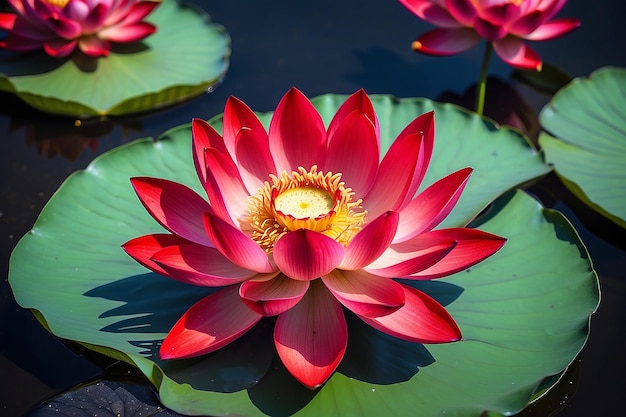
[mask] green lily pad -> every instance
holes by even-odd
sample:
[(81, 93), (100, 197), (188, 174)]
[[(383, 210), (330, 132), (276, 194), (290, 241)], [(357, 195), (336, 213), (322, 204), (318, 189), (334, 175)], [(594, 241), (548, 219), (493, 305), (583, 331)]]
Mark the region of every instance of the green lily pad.
[(101, 116), (105, 115), (114, 116), (147, 111), (175, 104), (199, 95), (218, 84), (228, 69), (230, 53), (230, 37), (222, 26), (210, 22), (209, 16), (201, 9), (181, 4), (174, 0), (164, 0), (146, 20), (158, 26), (158, 31), (140, 43), (116, 45), (107, 58), (90, 58), (80, 54), (64, 60), (52, 58), (42, 53), (22, 55), (4, 53), (0, 58), (0, 90), (14, 94), (33, 107), (46, 112), (78, 117)]
[[(523, 192), (506, 190), (545, 174), (548, 170), (537, 153), (513, 130), (499, 129), (482, 118), (454, 107), (420, 99), (399, 100), (386, 96), (372, 96), (381, 126), (382, 145), (385, 149), (404, 125), (420, 114), (435, 108), (436, 144), (426, 183), (468, 164), (476, 169), (459, 203), (447, 221), (449, 226), (465, 224), (499, 196), (481, 219), (480, 228), (509, 238), (504, 248), (487, 261), (471, 269), (440, 280), (411, 283), (445, 304), (463, 331), (464, 341), (445, 345), (419, 345), (387, 336), (349, 315), (349, 346), (339, 369), (321, 389), (312, 392), (296, 382), (276, 358), (271, 337), (272, 319), (265, 320), (233, 344), (202, 358), (161, 362), (156, 355), (160, 341), (185, 309), (212, 290), (191, 286), (153, 274), (131, 260), (119, 246), (132, 237), (162, 230), (141, 206), (130, 185), (129, 176), (148, 175), (177, 180), (201, 192), (191, 159), (190, 126), (182, 126), (165, 133), (158, 141), (142, 138), (100, 156), (85, 169), (70, 176), (44, 208), (31, 232), (21, 239), (11, 257), (9, 280), (19, 304), (34, 311), (38, 318), (56, 336), (77, 341), (93, 349), (136, 365), (156, 386), (163, 404), (183, 414), (261, 416), (380, 415), (476, 416), (486, 409), (510, 414), (524, 407), (544, 377), (561, 372), (581, 349), (588, 335), (589, 317), (599, 302), (598, 282), (587, 255), (574, 230), (561, 214), (545, 208)], [(346, 97), (327, 94), (312, 100), (327, 122)], [(210, 121), (219, 128), (221, 116)], [(265, 124), (272, 114), (262, 114)]]
[(623, 190), (626, 179), (626, 101), (626, 68), (606, 67), (592, 73), (590, 77), (578, 78), (557, 93), (540, 113), (540, 123), (547, 132), (540, 135), (539, 142), (544, 152), (546, 161), (554, 166), (555, 171), (572, 192), (585, 203), (622, 227), (626, 227), (626, 195)]

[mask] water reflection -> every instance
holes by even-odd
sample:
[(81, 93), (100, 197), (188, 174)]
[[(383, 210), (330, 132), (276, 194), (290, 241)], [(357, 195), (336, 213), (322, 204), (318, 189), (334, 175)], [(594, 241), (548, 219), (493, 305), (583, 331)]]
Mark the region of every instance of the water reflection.
[(24, 140), (28, 148), (33, 146), (39, 154), (48, 158), (61, 157), (71, 161), (76, 161), (85, 150), (95, 154), (100, 143), (100, 139), (111, 134), (115, 127), (121, 127), (126, 137), (131, 132), (140, 132), (144, 129), (141, 117), (128, 117), (118, 118), (104, 117), (83, 119), (70, 117), (56, 116), (41, 112), (31, 108), (15, 97), (4, 93), (0, 93), (0, 112), (8, 116), (8, 133), (14, 133), (24, 129)]

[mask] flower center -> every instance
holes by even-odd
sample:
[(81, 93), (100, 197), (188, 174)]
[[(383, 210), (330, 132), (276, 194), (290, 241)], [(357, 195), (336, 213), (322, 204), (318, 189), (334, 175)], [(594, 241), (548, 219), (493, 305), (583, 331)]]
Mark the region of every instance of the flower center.
[(276, 210), (297, 219), (304, 219), (314, 217), (314, 218), (328, 214), (332, 209), (334, 205), (334, 198), (324, 190), (313, 186), (305, 186), (288, 189), (277, 196), (274, 200), (274, 206)]
[(43, 0), (48, 4), (62, 8), (63, 8), (68, 4), (70, 0)]
[(271, 252), (276, 241), (287, 232), (302, 229), (306, 229), (322, 233), (336, 240), (346, 246), (354, 235), (362, 228), (366, 211), (361, 208), (361, 198), (353, 202), (354, 192), (341, 181), (341, 174), (317, 172), (317, 166), (314, 166), (308, 171), (301, 167), (289, 175), (285, 170), (278, 176), (270, 175), (270, 180), (265, 183), (256, 194), (248, 198), (248, 213), (240, 219), (242, 230), (248, 231), (253, 239), (267, 252)]

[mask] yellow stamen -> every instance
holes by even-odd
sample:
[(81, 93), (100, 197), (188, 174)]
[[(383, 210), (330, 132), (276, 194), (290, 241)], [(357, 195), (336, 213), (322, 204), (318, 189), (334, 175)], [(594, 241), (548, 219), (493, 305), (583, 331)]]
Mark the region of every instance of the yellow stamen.
[(43, 0), (46, 2), (51, 5), (63, 8), (68, 4), (70, 0)]
[(248, 231), (253, 239), (267, 252), (271, 252), (276, 241), (287, 232), (302, 229), (307, 229), (322, 233), (336, 240), (345, 246), (362, 227), (366, 213), (361, 207), (361, 198), (353, 202), (354, 192), (341, 181), (341, 174), (317, 172), (317, 166), (314, 166), (308, 171), (301, 167), (289, 175), (284, 170), (278, 177), (270, 174), (270, 180), (265, 183), (256, 194), (248, 198), (248, 214), (239, 220), (243, 231)]

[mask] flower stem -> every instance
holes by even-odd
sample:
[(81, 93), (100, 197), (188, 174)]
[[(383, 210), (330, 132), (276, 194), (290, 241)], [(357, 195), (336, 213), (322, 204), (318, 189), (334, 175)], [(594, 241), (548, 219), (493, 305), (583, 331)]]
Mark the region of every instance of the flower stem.
[(476, 96), (475, 103), (475, 109), (477, 114), (482, 115), (484, 110), (486, 90), (487, 78), (489, 63), (493, 48), (492, 44), (490, 42), (486, 42), (485, 53), (483, 59), (480, 75), (478, 89)]

